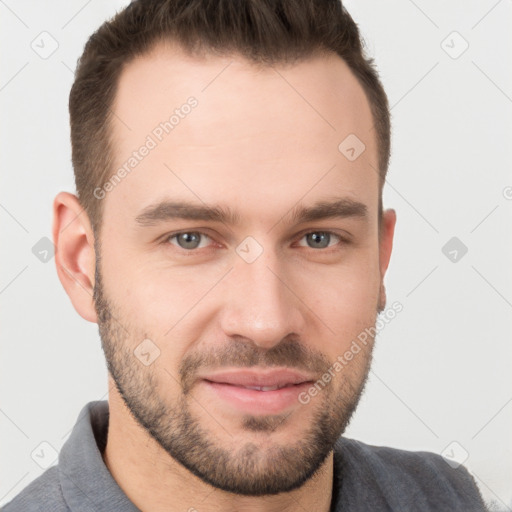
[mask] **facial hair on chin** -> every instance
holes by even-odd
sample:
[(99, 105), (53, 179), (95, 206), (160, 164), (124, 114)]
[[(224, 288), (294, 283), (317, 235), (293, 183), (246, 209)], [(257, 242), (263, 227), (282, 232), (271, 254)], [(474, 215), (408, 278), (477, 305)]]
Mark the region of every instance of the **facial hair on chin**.
[[(332, 450), (337, 439), (345, 430), (364, 390), (371, 362), (371, 346), (360, 360), (359, 377), (354, 381), (341, 375), (337, 392), (331, 385), (310, 402), (315, 408), (310, 423), (299, 439), (293, 439), (286, 445), (275, 444), (263, 451), (255, 442), (235, 443), (238, 448), (223, 446), (191, 411), (190, 389), (182, 377), (182, 393), (170, 404), (168, 398), (160, 396), (155, 366), (143, 367), (130, 350), (134, 337), (121, 325), (122, 317), (105, 295), (101, 274), (97, 265), (94, 300), (98, 316), (99, 331), (108, 369), (123, 400), (136, 422), (175, 460), (200, 479), (216, 488), (239, 495), (252, 496), (273, 495), (299, 488), (319, 470)], [(279, 345), (275, 352), (257, 352), (253, 345), (233, 344), (226, 352), (211, 356), (221, 360), (239, 362), (234, 366), (251, 366), (240, 362), (266, 362), (273, 357), (288, 366), (306, 367), (327, 368), (329, 361), (320, 353), (316, 352), (307, 359), (295, 343)], [(274, 429), (286, 428), (287, 419), (280, 416), (263, 417), (246, 415), (241, 422), (245, 432), (266, 432), (270, 435)], [(191, 375), (186, 369), (203, 366), (207, 356), (202, 354), (182, 361), (180, 375)], [(216, 422), (222, 424), (222, 418), (214, 418)], [(170, 377), (161, 372), (162, 379)]]

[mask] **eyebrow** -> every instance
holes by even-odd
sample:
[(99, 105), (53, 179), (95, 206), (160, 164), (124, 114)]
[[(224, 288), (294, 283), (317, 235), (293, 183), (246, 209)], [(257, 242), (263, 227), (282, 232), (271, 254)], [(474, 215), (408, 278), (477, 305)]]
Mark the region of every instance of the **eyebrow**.
[(315, 204), (309, 207), (297, 206), (292, 210), (291, 215), (290, 223), (297, 223), (297, 224), (331, 218), (348, 218), (353, 217), (365, 220), (368, 218), (368, 210), (365, 204), (348, 198), (343, 198), (332, 202), (324, 201)]
[(142, 226), (150, 226), (162, 222), (175, 219), (196, 220), (213, 221), (231, 224), (238, 224), (240, 220), (239, 215), (234, 212), (229, 208), (223, 208), (219, 206), (214, 206), (202, 205), (181, 201), (169, 201), (165, 200), (144, 208), (136, 218), (136, 222)]
[[(228, 207), (202, 205), (188, 202), (165, 200), (145, 207), (134, 219), (140, 226), (153, 226), (166, 221), (176, 219), (210, 221), (233, 225), (239, 224), (241, 219), (240, 215)], [(364, 220), (368, 219), (368, 209), (363, 203), (347, 198), (343, 198), (332, 201), (322, 201), (310, 206), (297, 205), (289, 212), (282, 217), (281, 222), (285, 217), (290, 216), (289, 224), (298, 224), (330, 218), (360, 218)]]

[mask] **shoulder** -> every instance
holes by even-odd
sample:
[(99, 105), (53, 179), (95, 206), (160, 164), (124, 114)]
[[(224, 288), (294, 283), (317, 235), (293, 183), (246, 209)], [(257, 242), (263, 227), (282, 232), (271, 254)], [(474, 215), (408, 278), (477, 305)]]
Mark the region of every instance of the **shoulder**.
[(52, 466), (28, 485), (11, 501), (2, 507), (1, 512), (46, 512), (50, 510), (53, 512), (69, 512), (64, 499), (60, 483), (58, 466)]
[(485, 511), (486, 509), (479, 491), (473, 478), (465, 467), (461, 465), (455, 468), (449, 465), (441, 455), (425, 451), (410, 451), (382, 446), (374, 446), (355, 440), (341, 437), (338, 441), (335, 448), (342, 473), (349, 472), (370, 487), (378, 487), (381, 494), (385, 494), (389, 500), (405, 505), (413, 506), (413, 510), (438, 510)]

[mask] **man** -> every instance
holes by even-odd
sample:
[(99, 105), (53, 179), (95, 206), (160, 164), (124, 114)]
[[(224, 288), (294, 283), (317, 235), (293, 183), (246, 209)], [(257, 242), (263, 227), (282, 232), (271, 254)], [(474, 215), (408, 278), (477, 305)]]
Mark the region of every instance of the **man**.
[(390, 153), (390, 126), (387, 100), (375, 70), (362, 53), (357, 27), (337, 0), (137, 0), (90, 37), (79, 63), (70, 97), (71, 132), (77, 196), (61, 192), (54, 201), (54, 237), (58, 275), (78, 314), (98, 325), (109, 371), (109, 401), (86, 404), (58, 461), (3, 509), (69, 511), (274, 511), (485, 510), (472, 476), (462, 467), (453, 470), (440, 456), (371, 446), (341, 437), (361, 397), (370, 366), (377, 314), (386, 308), (383, 280), (390, 259), (396, 217), (394, 210), (382, 210), (382, 190)]

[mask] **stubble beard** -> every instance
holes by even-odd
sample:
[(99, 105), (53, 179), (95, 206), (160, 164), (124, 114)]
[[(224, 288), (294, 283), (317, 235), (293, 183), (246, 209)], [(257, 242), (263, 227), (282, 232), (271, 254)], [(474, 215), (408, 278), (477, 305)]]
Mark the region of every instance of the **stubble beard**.
[[(122, 399), (135, 420), (171, 457), (203, 481), (218, 489), (239, 495), (250, 496), (274, 495), (299, 488), (319, 471), (348, 425), (365, 387), (371, 363), (373, 344), (368, 344), (351, 363), (352, 368), (346, 368), (332, 380), (341, 379), (336, 391), (332, 385), (326, 387), (304, 407), (315, 407), (309, 425), (300, 439), (290, 439), (285, 445), (274, 443), (264, 449), (252, 440), (240, 442), (238, 434), (234, 446), (226, 446), (193, 415), (189, 405), (195, 401), (190, 394), (193, 389), (184, 379), (187, 374), (190, 380), (190, 370), (204, 364), (204, 360), (192, 359), (183, 362), (180, 369), (181, 381), (181, 392), (171, 405), (168, 397), (161, 396), (154, 365), (146, 367), (133, 355), (134, 343), (133, 334), (120, 324), (123, 320), (105, 295), (100, 270), (97, 264), (94, 298), (101, 341), (109, 372)], [(301, 367), (328, 368), (329, 360), (315, 352), (314, 361), (307, 359), (297, 343), (291, 342), (264, 352), (251, 345), (232, 344), (229, 353), (229, 362), (236, 360), (235, 366), (267, 365), (282, 362), (284, 366)], [(254, 432), (271, 436), (273, 431), (286, 428), (287, 423), (301, 417), (300, 411), (296, 411), (289, 420), (286, 415), (261, 416), (245, 415), (242, 419), (242, 429), (254, 439)], [(223, 417), (210, 417), (207, 424), (224, 425)], [(357, 377), (347, 378), (345, 373), (357, 368)], [(227, 424), (222, 433), (229, 437), (230, 428)], [(162, 379), (171, 377), (160, 371)], [(380, 303), (377, 311), (384, 309)], [(236, 347), (244, 347), (240, 353)]]

